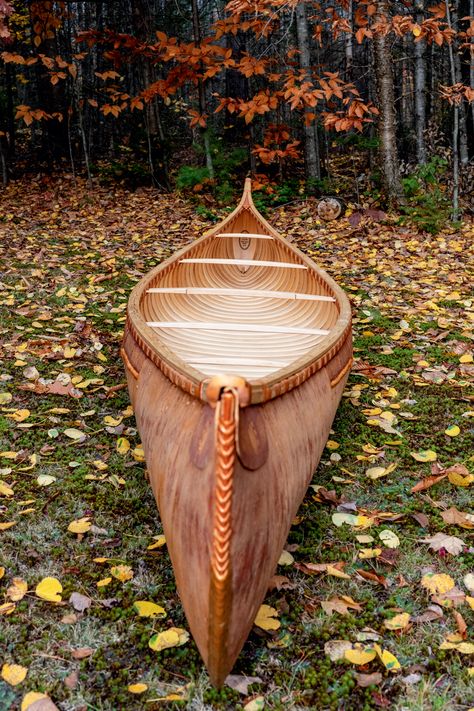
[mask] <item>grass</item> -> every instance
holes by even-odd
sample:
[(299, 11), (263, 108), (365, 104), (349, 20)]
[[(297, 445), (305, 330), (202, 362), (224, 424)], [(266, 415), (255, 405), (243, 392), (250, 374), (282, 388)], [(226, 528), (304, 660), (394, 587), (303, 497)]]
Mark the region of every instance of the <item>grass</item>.
[[(229, 687), (212, 689), (194, 642), (158, 653), (147, 647), (151, 635), (171, 625), (187, 628), (166, 548), (147, 549), (162, 528), (138, 449), (140, 443), (118, 354), (129, 290), (150, 267), (209, 226), (186, 201), (144, 190), (131, 193), (101, 189), (87, 197), (82, 186), (62, 188), (55, 218), (41, 184), (13, 184), (4, 192), (5, 218), (0, 223), (8, 258), (0, 283), (1, 351), (0, 392), (12, 393), (12, 400), (0, 406), (0, 456), (14, 450), (17, 459), (0, 458), (0, 476), (15, 492), (0, 498), (0, 522), (15, 521), (14, 527), (0, 532), (1, 605), (14, 576), (28, 581), (28, 593), (0, 623), (2, 661), (28, 667), (27, 679), (15, 687), (0, 679), (0, 709), (16, 711), (27, 691), (47, 692), (61, 711), (164, 709), (243, 709), (256, 694), (264, 697), (266, 710), (311, 709), (342, 711), (378, 709), (465, 711), (474, 705), (474, 684), (469, 674), (470, 656), (439, 648), (447, 634), (456, 630), (461, 613), (471, 640), (474, 613), (464, 600), (455, 609), (445, 604), (438, 622), (415, 622), (434, 602), (420, 580), (427, 570), (450, 574), (464, 594), (463, 576), (474, 571), (473, 532), (444, 522), (441, 513), (451, 506), (472, 513), (471, 489), (453, 486), (446, 478), (424, 493), (412, 495), (411, 488), (430, 473), (431, 464), (416, 462), (411, 453), (433, 448), (442, 467), (461, 463), (473, 471), (472, 366), (462, 366), (451, 342), (465, 343), (472, 350), (472, 297), (467, 266), (473, 242), (471, 226), (465, 224), (456, 238), (464, 247), (461, 253), (438, 248), (438, 239), (377, 225), (360, 239), (344, 219), (325, 226), (314, 224), (310, 202), (302, 218), (301, 206), (280, 208), (268, 217), (277, 229), (293, 237), (310, 254), (313, 242), (305, 240), (306, 229), (318, 229), (316, 261), (344, 283), (353, 301), (356, 362), (330, 434), (339, 448), (325, 451), (313, 481), (375, 520), (365, 531), (332, 524), (335, 508), (310, 487), (287, 539), (296, 563), (277, 570), (288, 578), (290, 587), (270, 592), (265, 602), (277, 609), (282, 629), (270, 634), (254, 627), (233, 672), (261, 678), (244, 695)], [(329, 659), (326, 645), (333, 640), (357, 641), (368, 634), (399, 659), (401, 670), (393, 674), (376, 659), (363, 667)], [(35, 393), (25, 389), (32, 365), (44, 379), (71, 381), (83, 397)], [(361, 549), (381, 546), (379, 534), (387, 529), (397, 534), (401, 542), (389, 562), (359, 557)], [(437, 532), (459, 537), (466, 543), (460, 556), (436, 553), (420, 540)], [(46, 576), (58, 577), (63, 588), (61, 605), (38, 599), (34, 588)], [(134, 600), (153, 600), (167, 609), (167, 620), (139, 618), (133, 608)], [(320, 601), (351, 596), (362, 610), (327, 616)], [(305, 563), (343, 564), (349, 579), (303, 572)], [(97, 587), (117, 563), (132, 566), (133, 579)], [(404, 632), (387, 631), (384, 622), (400, 612), (409, 612), (413, 619)], [(95, 527), (81, 537), (67, 531), (71, 521), (87, 516)], [(377, 410), (395, 415), (394, 433), (385, 431), (369, 412)], [(365, 474), (367, 468), (397, 463), (394, 472), (372, 482)], [(68, 599), (76, 591), (93, 600), (86, 612), (75, 611)], [(143, 696), (132, 696), (127, 686), (140, 681), (149, 685)], [(73, 427), (87, 434), (84, 441), (72, 441), (63, 432)], [(131, 448), (123, 454), (116, 449), (119, 437), (127, 438)], [(37, 477), (46, 474), (56, 478), (48, 487), (38, 486)], [(356, 675), (382, 673), (368, 686)], [(444, 432), (453, 423), (460, 427), (460, 435), (450, 438)], [(21, 409), (31, 412), (21, 423), (10, 417)], [(362, 578), (359, 572), (376, 574), (383, 583)], [(421, 513), (429, 518), (425, 529), (415, 517)], [(73, 653), (86, 648), (92, 652), (77, 660)], [(373, 536), (373, 543), (358, 542), (360, 534)], [(437, 384), (429, 381), (430, 368), (440, 376)], [(393, 251), (395, 237), (403, 245), (399, 255)], [(367, 454), (367, 444), (380, 449), (377, 454)], [(76, 683), (65, 682), (76, 671)]]

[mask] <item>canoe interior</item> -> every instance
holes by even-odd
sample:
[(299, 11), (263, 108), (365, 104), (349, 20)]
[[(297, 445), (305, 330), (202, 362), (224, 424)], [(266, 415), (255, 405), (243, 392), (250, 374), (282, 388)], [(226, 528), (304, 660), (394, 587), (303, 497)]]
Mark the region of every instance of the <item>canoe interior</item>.
[[(248, 210), (242, 210), (225, 227), (225, 231), (218, 232), (202, 242), (188, 260), (186, 253), (171, 269), (158, 273), (148, 284), (140, 304), (141, 315), (163, 344), (188, 365), (207, 377), (224, 372), (238, 375), (250, 380), (264, 377), (288, 366), (325, 341), (339, 318), (339, 305), (331, 289), (295, 252), (289, 251), (286, 244), (273, 233)], [(250, 266), (249, 261), (265, 263), (261, 265)]]

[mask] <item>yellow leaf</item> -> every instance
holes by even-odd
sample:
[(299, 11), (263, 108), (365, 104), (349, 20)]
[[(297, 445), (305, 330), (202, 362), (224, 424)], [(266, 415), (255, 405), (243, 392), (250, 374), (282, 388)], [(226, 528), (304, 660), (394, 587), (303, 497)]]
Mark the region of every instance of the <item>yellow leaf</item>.
[(161, 535), (155, 536), (152, 538), (156, 541), (148, 546), (147, 545), (147, 550), (153, 550), (160, 547), (164, 546), (166, 542), (166, 538), (162, 533)]
[(341, 445), (337, 442), (332, 440), (328, 440), (326, 444), (326, 448), (327, 448), (330, 450), (335, 450), (339, 448), (340, 446)]
[(148, 601), (136, 601), (133, 605), (134, 608), (138, 613), (140, 617), (157, 617), (164, 618), (167, 614), (164, 608), (152, 602)]
[(39, 692), (28, 692), (24, 697), (21, 704), (21, 711), (27, 711), (29, 707), (38, 701), (48, 699), (50, 698), (46, 694)]
[(69, 346), (66, 346), (64, 349), (63, 354), (65, 358), (73, 358), (76, 352), (76, 349)]
[(398, 536), (392, 531), (388, 529), (385, 529), (379, 533), (379, 537), (386, 547), (391, 548), (398, 548), (400, 545), (400, 540)]
[(1, 392), (0, 395), (0, 405), (4, 405), (9, 403), (12, 399), (12, 394), (8, 392)]
[(27, 409), (20, 409), (9, 415), (6, 415), (17, 422), (22, 422), (27, 419), (30, 415), (31, 414), (29, 410)]
[(401, 613), (396, 615), (392, 618), (388, 620), (385, 620), (384, 625), (387, 629), (392, 630), (401, 630), (406, 628), (412, 616), (408, 613)]
[(265, 700), (263, 696), (260, 695), (250, 700), (243, 708), (243, 711), (262, 711), (265, 707)]
[(159, 633), (152, 636), (149, 641), (149, 647), (155, 651), (161, 651), (164, 649), (183, 645), (189, 640), (189, 634), (186, 630), (179, 628), (173, 627), (163, 632)]
[(137, 447), (132, 451), (132, 455), (135, 460), (135, 461), (142, 462), (146, 459), (145, 458), (143, 447), (141, 445)]
[(120, 425), (124, 417), (120, 416), (116, 418), (112, 416), (108, 415), (104, 417), (103, 421), (106, 425), (114, 427)]
[(141, 694), (147, 690), (148, 689), (148, 685), (144, 683), (134, 683), (136, 684), (132, 684), (127, 687), (128, 691), (133, 694)]
[(26, 581), (21, 578), (14, 577), (11, 585), (7, 589), (7, 596), (13, 601), (20, 601), (24, 597), (28, 590), (28, 585)]
[(12, 686), (15, 686), (21, 683), (25, 678), (27, 674), (28, 670), (27, 668), (19, 665), (4, 663), (1, 670), (1, 675), (2, 679)]
[(130, 444), (129, 440), (124, 437), (121, 437), (117, 439), (116, 447), (116, 451), (120, 454), (123, 455), (127, 453), (128, 452), (130, 448)]
[(59, 602), (63, 599), (61, 598), (62, 586), (60, 581), (53, 577), (45, 577), (36, 587), (36, 595), (40, 598), (52, 602)]
[(466, 601), (470, 607), (470, 608), (474, 610), (474, 597), (468, 596), (467, 595), (465, 599)]
[(381, 660), (385, 667), (388, 671), (395, 672), (399, 670), (401, 666), (397, 658), (391, 653), (387, 650), (383, 650), (379, 655), (380, 660)]
[(12, 614), (16, 607), (15, 603), (13, 602), (7, 602), (9, 603), (4, 603), (0, 605), (0, 615), (7, 615)]
[(466, 353), (459, 358), (459, 362), (463, 364), (472, 363), (474, 362), (474, 358), (472, 354), (470, 353)]
[(454, 580), (448, 574), (437, 574), (429, 573), (422, 577), (421, 582), (422, 586), (428, 589), (432, 594), (442, 594), (452, 589), (455, 585)]
[(382, 551), (382, 549), (378, 548), (369, 549), (371, 548), (367, 549), (363, 549), (359, 551), (358, 557), (361, 559), (368, 559), (375, 558), (381, 555)]
[(64, 434), (69, 438), (75, 440), (79, 440), (86, 437), (87, 435), (82, 431), (75, 428), (69, 428), (64, 430)]
[(73, 533), (80, 534), (85, 533), (90, 530), (92, 524), (87, 517), (85, 517), (72, 521), (68, 526), (68, 531)]
[(366, 474), (370, 479), (375, 480), (387, 474), (387, 469), (384, 467), (377, 466), (379, 467), (373, 467), (366, 470)]
[(133, 578), (134, 574), (132, 568), (126, 565), (119, 565), (111, 568), (110, 572), (112, 576), (121, 581), (121, 582), (125, 582)]
[(5, 573), (5, 568), (2, 566), (0, 566), (0, 579), (4, 577)]
[(282, 566), (286, 566), (290, 565), (295, 562), (294, 561), (294, 557), (288, 552), (289, 551), (283, 550), (278, 561), (278, 565)]
[(415, 37), (419, 37), (420, 36), (422, 31), (420, 26), (418, 24), (414, 24), (412, 28), (412, 32)]
[(112, 577), (107, 577), (103, 579), (102, 579), (96, 583), (97, 587), (104, 587), (109, 584), (112, 580)]
[(468, 473), (464, 476), (462, 473), (454, 471), (448, 471), (448, 478), (451, 483), (456, 486), (464, 487), (468, 487), (474, 480), (474, 475)]
[(429, 462), (436, 461), (438, 455), (432, 450), (423, 450), (419, 452), (411, 452), (411, 456), (417, 461), (422, 462)]
[(0, 495), (4, 496), (9, 497), (14, 495), (14, 492), (12, 488), (5, 482), (4, 481), (0, 481)]
[(459, 426), (455, 425), (452, 425), (445, 430), (445, 434), (450, 437), (455, 437), (459, 435), (460, 434), (460, 430)]
[(365, 647), (361, 644), (355, 644), (352, 649), (347, 649), (344, 654), (344, 658), (348, 661), (354, 664), (359, 665), (364, 665), (368, 663), (373, 660), (377, 656), (375, 650), (371, 647)]
[(17, 524), (16, 520), (11, 522), (6, 522), (0, 523), (0, 531), (3, 531), (8, 529)]
[(329, 575), (340, 578), (345, 579), (350, 579), (350, 575), (349, 575), (338, 568), (334, 566), (328, 564), (326, 568), (326, 573)]
[(265, 604), (260, 606), (259, 610), (255, 619), (254, 624), (262, 629), (267, 630), (275, 630), (280, 628), (281, 622), (276, 618), (278, 614), (277, 609)]
[(0, 452), (0, 457), (8, 459), (15, 459), (17, 458), (19, 453), (15, 451), (2, 451), (4, 452)]

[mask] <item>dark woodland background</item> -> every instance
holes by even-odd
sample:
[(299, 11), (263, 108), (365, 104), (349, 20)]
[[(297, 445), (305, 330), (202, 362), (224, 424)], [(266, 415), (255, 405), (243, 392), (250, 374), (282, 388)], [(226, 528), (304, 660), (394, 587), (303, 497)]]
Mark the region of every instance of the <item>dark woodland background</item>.
[(167, 190), (176, 187), (223, 205), (233, 201), (236, 184), (250, 171), (264, 200), (283, 201), (302, 191), (342, 196), (347, 200), (395, 206), (413, 215), (426, 230), (433, 227), (426, 218), (435, 212), (441, 220), (467, 213), (472, 206), (474, 137), (474, 0), (432, 3), (426, 0), (321, 2), (222, 0), (138, 0), (66, 2), (0, 2), (0, 141), (3, 184), (25, 173), (59, 171), (94, 179), (123, 181), (133, 187), (150, 183)]

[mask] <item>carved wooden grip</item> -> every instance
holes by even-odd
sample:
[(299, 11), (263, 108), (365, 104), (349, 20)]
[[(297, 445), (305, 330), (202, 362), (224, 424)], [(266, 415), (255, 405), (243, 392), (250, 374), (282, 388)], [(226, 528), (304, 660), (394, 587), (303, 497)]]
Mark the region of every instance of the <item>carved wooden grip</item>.
[(352, 357), (351, 357), (344, 366), (338, 374), (333, 378), (330, 380), (331, 387), (335, 387), (342, 379), (351, 368), (352, 366), (353, 361)]

